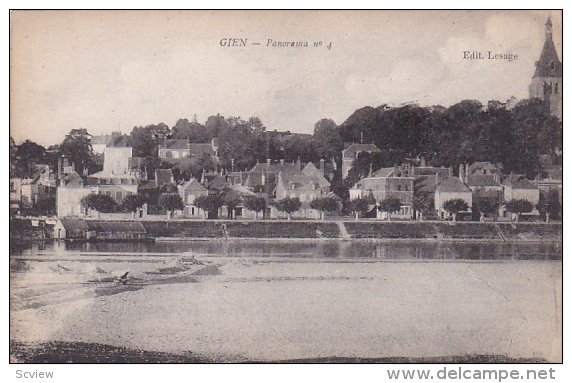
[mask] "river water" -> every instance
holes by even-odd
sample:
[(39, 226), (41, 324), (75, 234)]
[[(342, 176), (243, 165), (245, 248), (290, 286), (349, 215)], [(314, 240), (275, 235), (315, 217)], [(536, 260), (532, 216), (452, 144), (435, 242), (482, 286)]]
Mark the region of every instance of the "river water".
[(74, 243), (56, 242), (15, 246), (11, 248), (11, 339), (32, 344), (53, 341), (95, 343), (170, 353), (193, 352), (214, 360), (231, 361), (262, 361), (339, 357), (436, 357), (466, 355), (501, 355), (518, 358), (538, 358), (550, 361), (561, 361), (562, 285), (562, 249), (558, 243), (517, 243), (392, 241), (388, 242), (348, 241), (262, 241), (230, 240), (151, 243)]

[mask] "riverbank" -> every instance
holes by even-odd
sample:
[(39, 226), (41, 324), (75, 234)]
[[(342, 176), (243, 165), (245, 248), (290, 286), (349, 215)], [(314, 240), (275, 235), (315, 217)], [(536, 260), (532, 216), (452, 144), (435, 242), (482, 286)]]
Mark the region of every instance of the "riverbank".
[[(423, 252), (405, 261), (401, 250), (389, 248), (367, 259), (300, 257), (299, 250), (294, 257), (231, 251), (231, 256), (217, 256), (221, 251), (195, 258), (207, 266), (215, 266), (221, 272), (187, 278), (188, 270), (180, 271), (176, 262), (145, 256), (135, 258), (111, 254), (88, 258), (80, 254), (45, 254), (38, 260), (28, 259), (27, 266), (11, 274), (11, 319), (10, 330), (12, 357), (21, 362), (72, 361), (105, 361), (175, 363), (196, 361), (221, 362), (357, 362), (465, 360), (482, 361), (561, 361), (562, 263), (545, 259), (523, 260), (516, 258), (466, 260), (458, 258), (426, 260)], [(121, 276), (127, 269), (130, 277), (125, 285), (107, 281), (106, 275)], [(148, 270), (174, 273), (159, 276)]]
[[(515, 242), (527, 241), (532, 242), (562, 242), (562, 223), (498, 223), (425, 221), (427, 222), (407, 221), (306, 221), (243, 221), (221, 220), (140, 220), (149, 239), (164, 241), (228, 239), (264, 239), (271, 240), (286, 239), (317, 240), (321, 239), (358, 240), (400, 240), (459, 241), (483, 240), (488, 241)], [(45, 225), (33, 226), (29, 220), (16, 219), (10, 221), (10, 239), (15, 241), (40, 240), (53, 237), (50, 227)]]
[(316, 240), (321, 239), (358, 240), (401, 240), (458, 241), (493, 241), (512, 242), (516, 241), (547, 242), (562, 242), (562, 224), (528, 223), (430, 222), (390, 222), (356, 221), (253, 221), (143, 221), (142, 223), (150, 237), (163, 241), (198, 239), (242, 239), (277, 240), (281, 239)]

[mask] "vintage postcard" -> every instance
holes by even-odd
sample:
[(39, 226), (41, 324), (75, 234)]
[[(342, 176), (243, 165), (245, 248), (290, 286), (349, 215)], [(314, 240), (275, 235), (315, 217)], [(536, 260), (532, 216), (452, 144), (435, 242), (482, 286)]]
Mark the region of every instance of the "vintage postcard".
[(563, 354), (562, 293), (563, 113), (562, 10), (274, 11), (72, 11), (15, 11), (10, 17), (10, 363), (238, 363), (248, 362), (353, 363), (561, 363)]

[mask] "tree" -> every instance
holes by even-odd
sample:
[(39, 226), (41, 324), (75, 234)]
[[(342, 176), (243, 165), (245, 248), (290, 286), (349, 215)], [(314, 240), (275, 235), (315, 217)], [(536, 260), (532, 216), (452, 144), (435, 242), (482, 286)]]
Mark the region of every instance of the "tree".
[(237, 207), (242, 203), (240, 194), (237, 191), (230, 189), (223, 191), (222, 198), (223, 205), (227, 206), (227, 219), (234, 219), (234, 212)]
[(244, 205), (246, 208), (255, 212), (255, 219), (258, 219), (258, 213), (265, 210), (267, 206), (267, 203), (265, 198), (256, 196), (249, 196), (244, 199)]
[(388, 221), (392, 220), (391, 219), (391, 214), (401, 209), (401, 203), (400, 199), (393, 197), (388, 197), (380, 202), (379, 206), (379, 210), (387, 213)]
[(287, 214), (288, 221), (289, 220), (291, 220), (291, 214), (297, 211), (301, 208), (301, 202), (299, 198), (295, 197), (293, 198), (287, 197), (275, 202), (275, 206), (277, 210), (288, 213)]
[(516, 221), (519, 221), (521, 214), (531, 212), (533, 209), (533, 205), (530, 201), (523, 199), (515, 199), (508, 201), (505, 205), (506, 210), (516, 215)]
[(223, 202), (219, 195), (204, 195), (196, 198), (194, 202), (195, 206), (196, 206), (206, 212), (215, 213), (213, 214), (218, 215), (218, 209), (222, 206)]
[(322, 119), (315, 124), (313, 138), (314, 145), (320, 158), (340, 158), (343, 147), (343, 142), (339, 134), (337, 126), (333, 120), (329, 119)]
[(348, 204), (348, 208), (355, 216), (355, 220), (357, 221), (360, 214), (364, 214), (368, 211), (369, 207), (369, 204), (367, 200), (363, 198), (359, 198), (351, 200), (350, 200)]
[(443, 208), (449, 213), (453, 216), (453, 221), (456, 221), (457, 216), (458, 212), (462, 211), (466, 211), (469, 207), (467, 203), (462, 199), (456, 198), (458, 199), (452, 199), (448, 200), (443, 203)]
[(552, 195), (545, 199), (542, 198), (537, 207), (541, 215), (545, 217), (546, 223), (551, 219), (555, 220), (561, 218), (562, 214), (562, 206), (559, 200), (557, 195)]
[(29, 177), (33, 174), (34, 170), (34, 166), (37, 164), (42, 164), (46, 163), (46, 151), (44, 147), (35, 143), (34, 141), (27, 140), (17, 147), (16, 153), (17, 163), (15, 164), (18, 168), (18, 172), (25, 177)]
[(143, 206), (146, 202), (145, 198), (141, 195), (133, 195), (133, 194), (125, 197), (123, 201), (121, 206), (123, 211), (129, 212), (133, 212), (133, 213)]
[(341, 202), (338, 198), (331, 196), (324, 197), (313, 199), (310, 203), (310, 207), (314, 209), (319, 210), (321, 214), (321, 218), (323, 221), (326, 212), (333, 212), (339, 210), (341, 206)]
[(173, 216), (175, 210), (180, 210), (184, 208), (183, 202), (179, 194), (175, 193), (162, 193), (159, 198), (159, 205), (167, 210), (167, 217), (170, 218)]
[(111, 213), (115, 211), (117, 207), (117, 204), (111, 196), (104, 194), (96, 194), (92, 193), (85, 196), (81, 198), (81, 204), (86, 207), (98, 211), (98, 218), (100, 215), (100, 213)]
[(94, 162), (93, 158), (94, 158), (90, 140), (86, 132), (83, 134), (78, 134), (76, 129), (73, 129), (65, 138), (60, 148), (61, 154), (68, 158), (70, 162), (74, 164), (76, 170), (81, 176), (85, 168), (91, 173), (99, 169), (99, 166)]
[(492, 215), (498, 210), (499, 204), (497, 201), (492, 200), (488, 198), (482, 198), (475, 203), (475, 210), (479, 212), (480, 216), (480, 221), (483, 222), (486, 215)]

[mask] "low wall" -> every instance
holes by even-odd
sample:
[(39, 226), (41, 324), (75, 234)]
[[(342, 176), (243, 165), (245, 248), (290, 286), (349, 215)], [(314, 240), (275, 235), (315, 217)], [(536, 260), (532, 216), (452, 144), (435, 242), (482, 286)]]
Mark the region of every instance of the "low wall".
[[(264, 239), (362, 239), (388, 240), (393, 239), (442, 240), (483, 240), (506, 241), (539, 241), (562, 242), (562, 223), (495, 223), (461, 222), (454, 223), (433, 221), (429, 222), (332, 221), (239, 221), (215, 220), (136, 220), (142, 224), (150, 238), (173, 239), (257, 238)], [(48, 239), (52, 236), (53, 226), (32, 226), (30, 219), (10, 219), (10, 240), (24, 241)], [(346, 229), (347, 233), (340, 232), (340, 227)]]

